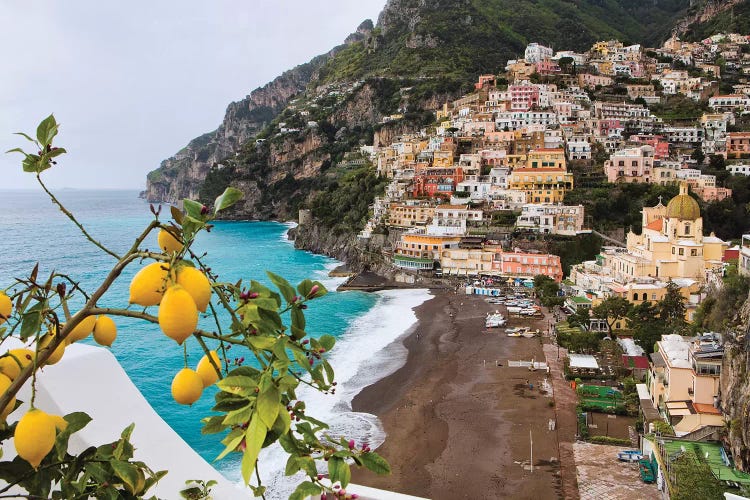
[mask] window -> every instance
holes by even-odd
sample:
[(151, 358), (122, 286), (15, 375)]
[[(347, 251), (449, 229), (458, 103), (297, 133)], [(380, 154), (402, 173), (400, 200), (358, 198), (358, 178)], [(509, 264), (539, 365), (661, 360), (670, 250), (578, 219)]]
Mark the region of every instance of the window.
[(679, 248), (679, 252), (678, 252), (680, 256), (683, 256), (684, 254), (684, 250), (683, 248)]
[(697, 249), (691, 249), (691, 256), (697, 256)]

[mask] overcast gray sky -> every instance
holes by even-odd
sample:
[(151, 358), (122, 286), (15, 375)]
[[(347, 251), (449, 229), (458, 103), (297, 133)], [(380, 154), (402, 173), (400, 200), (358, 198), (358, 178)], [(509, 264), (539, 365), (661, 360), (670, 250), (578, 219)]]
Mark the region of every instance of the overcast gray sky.
[[(53, 111), (62, 128), (57, 142), (69, 151), (54, 168), (44, 174), (49, 184), (56, 188), (145, 188), (145, 174), (200, 134), (213, 130), (221, 123), (228, 102), (238, 100), (290, 68), (336, 46), (366, 18), (376, 19), (386, 0), (181, 0), (112, 2), (97, 0), (3, 0), (0, 4), (0, 46), (2, 50), (0, 77), (0, 148), (3, 152), (26, 142), (12, 132), (35, 132), (36, 123)], [(20, 155), (0, 154), (0, 189), (35, 187), (32, 175), (21, 172)]]

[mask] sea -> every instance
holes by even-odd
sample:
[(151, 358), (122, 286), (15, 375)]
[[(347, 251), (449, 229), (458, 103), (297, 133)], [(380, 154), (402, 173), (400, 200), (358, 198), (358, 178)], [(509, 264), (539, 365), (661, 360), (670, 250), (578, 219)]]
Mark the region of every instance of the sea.
[[(324, 395), (311, 390), (299, 390), (298, 397), (307, 401), (308, 414), (329, 423), (333, 433), (343, 435), (376, 448), (386, 437), (375, 415), (351, 412), (351, 400), (361, 389), (390, 374), (404, 363), (407, 351), (398, 341), (417, 321), (412, 309), (430, 297), (426, 290), (403, 290), (368, 293), (354, 291), (336, 292), (336, 288), (344, 280), (327, 276), (340, 262), (330, 258), (295, 249), (287, 237), (288, 223), (248, 221), (243, 222), (217, 222), (213, 230), (198, 237), (193, 247), (199, 253), (206, 252), (205, 262), (226, 282), (257, 280), (272, 287), (264, 272), (269, 270), (284, 277), (294, 284), (306, 278), (321, 281), (331, 293), (310, 303), (306, 312), (308, 333), (315, 337), (328, 333), (338, 340), (329, 358), (334, 368), (338, 385), (336, 395)], [(0, 290), (12, 285), (15, 278), (27, 277), (34, 266), (39, 264), (39, 279), (53, 271), (67, 274), (86, 290), (94, 290), (116, 261), (84, 238), (74, 225), (41, 190), (0, 191)], [(170, 389), (172, 375), (184, 366), (182, 349), (161, 333), (156, 325), (132, 319), (116, 318), (119, 334), (111, 350), (135, 384), (156, 411), (198, 454), (211, 463), (222, 450), (221, 435), (201, 435), (200, 419), (211, 414), (215, 389), (209, 388), (198, 402), (191, 406), (180, 406), (172, 400)], [(97, 240), (118, 253), (125, 252), (153, 217), (148, 203), (138, 198), (138, 191), (61, 190), (55, 194)], [(283, 473), (286, 459), (281, 448), (273, 447), (262, 451), (260, 472), (273, 497), (286, 498), (299, 478), (284, 478)], [(141, 265), (130, 265), (98, 304), (109, 307), (127, 307), (129, 281)], [(231, 481), (240, 481), (239, 456), (230, 456), (212, 464)], [(187, 342), (189, 363), (193, 367), (203, 354), (196, 341), (190, 338)], [(201, 325), (210, 331), (216, 329), (210, 318), (201, 318)], [(229, 357), (251, 357), (234, 348)], [(161, 219), (169, 219), (168, 206), (161, 209)], [(145, 246), (157, 249), (155, 234)]]

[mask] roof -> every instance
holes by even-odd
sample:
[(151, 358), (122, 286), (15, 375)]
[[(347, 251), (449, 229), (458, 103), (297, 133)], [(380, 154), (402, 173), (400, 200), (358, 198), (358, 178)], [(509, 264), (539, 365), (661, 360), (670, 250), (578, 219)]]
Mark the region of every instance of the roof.
[(599, 369), (598, 363), (596, 359), (593, 355), (573, 354), (569, 354), (570, 366), (572, 368)]
[(633, 356), (623, 355), (622, 358), (623, 363), (626, 368), (645, 369), (649, 369), (649, 362), (647, 357), (643, 356)]
[(576, 303), (581, 304), (590, 304), (591, 302), (592, 301), (584, 297), (578, 296), (572, 296), (568, 298)]
[(699, 403), (693, 403), (693, 406), (697, 413), (706, 414), (712, 414), (721, 415), (720, 410), (716, 408), (712, 405)]
[(646, 228), (649, 229), (657, 231), (662, 231), (663, 227), (663, 219), (659, 218), (658, 218), (647, 225)]
[(676, 368), (692, 368), (688, 358), (690, 343), (686, 338), (676, 334), (671, 334), (669, 335), (663, 335), (662, 340), (657, 343), (663, 356), (665, 357), (671, 367)]
[(686, 193), (680, 194), (670, 200), (667, 206), (666, 217), (675, 218), (682, 220), (697, 220), (700, 216), (700, 209), (698, 203), (691, 196)]

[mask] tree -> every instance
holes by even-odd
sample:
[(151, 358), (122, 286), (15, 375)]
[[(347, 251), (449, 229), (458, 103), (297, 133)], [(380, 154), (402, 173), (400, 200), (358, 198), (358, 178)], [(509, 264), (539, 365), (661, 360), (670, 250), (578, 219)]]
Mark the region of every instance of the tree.
[(634, 340), (648, 353), (653, 352), (656, 342), (660, 340), (662, 335), (665, 331), (664, 325), (658, 316), (658, 311), (657, 306), (649, 301), (638, 304), (632, 307), (628, 315), (628, 327), (632, 332)]
[(691, 159), (695, 160), (698, 164), (698, 165), (702, 165), (704, 163), (705, 159), (705, 155), (701, 147), (696, 147), (691, 154)]
[(571, 327), (574, 327), (578, 326), (588, 330), (590, 325), (591, 313), (590, 308), (582, 307), (577, 307), (574, 313), (567, 318), (568, 322)]
[(669, 332), (674, 333), (682, 334), (686, 333), (687, 325), (685, 318), (686, 311), (685, 300), (680, 292), (680, 288), (671, 280), (667, 283), (667, 290), (663, 299), (659, 302), (657, 307), (659, 314), (659, 318)]
[(613, 326), (620, 320), (626, 317), (631, 308), (630, 302), (625, 298), (617, 296), (613, 296), (605, 299), (597, 305), (592, 308), (593, 314), (595, 318), (601, 319), (606, 321), (610, 332), (613, 332)]
[[(290, 457), (285, 471), (290, 474), (303, 470), (307, 477), (290, 498), (299, 499), (334, 490), (319, 480), (318, 464), (325, 458), (329, 479), (347, 486), (352, 463), (381, 474), (390, 472), (388, 463), (366, 446), (359, 447), (344, 437), (324, 435), (329, 426), (309, 415), (294, 391), (301, 383), (322, 392), (335, 391), (334, 370), (325, 358), (336, 342), (332, 336), (308, 337), (304, 312), (313, 300), (327, 294), (323, 284), (305, 279), (295, 287), (278, 275), (267, 273), (275, 291), (254, 280), (225, 283), (207, 267), (204, 256), (192, 249), (197, 234), (212, 229), (211, 220), (242, 198), (242, 192), (229, 187), (216, 198), (212, 208), (189, 199), (183, 200), (184, 210), (172, 206), (168, 222), (152, 207), (154, 217), (127, 252), (120, 254), (99, 243), (44, 185), (41, 174), (54, 166), (65, 150), (52, 145), (60, 127), (51, 115), (38, 126), (36, 137), (20, 134), (34, 145), (34, 154), (17, 147), (11, 151), (23, 154), (22, 170), (33, 174), (49, 197), (93, 245), (116, 262), (96, 290), (87, 292), (61, 270), (39, 277), (38, 266), (28, 275), (0, 292), (0, 344), (14, 336), (29, 345), (28, 349), (10, 350), (0, 354), (0, 406), (4, 417), (18, 409), (15, 397), (21, 387), (31, 384), (31, 410), (14, 423), (0, 425), (0, 443), (12, 437), (20, 455), (11, 461), (0, 462), (0, 477), (7, 483), (0, 495), (17, 486), (29, 492), (29, 498), (134, 498), (143, 496), (167, 471), (153, 472), (146, 464), (133, 460), (132, 425), (124, 430), (119, 441), (87, 449), (76, 457), (67, 452), (69, 437), (87, 425), (92, 418), (78, 411), (60, 418), (35, 407), (36, 371), (63, 356), (67, 345), (95, 333), (102, 317), (131, 317), (159, 325), (163, 332), (178, 343), (195, 342), (206, 352), (196, 372), (185, 366), (173, 380), (172, 393), (178, 403), (190, 404), (199, 398), (207, 379), (218, 387), (213, 414), (202, 420), (205, 434), (221, 434), (226, 447), (219, 458), (231, 453), (240, 453), (243, 482), (249, 485), (260, 450), (278, 441)], [(104, 307), (98, 304), (127, 266), (150, 261), (132, 280), (130, 301), (143, 307)], [(197, 329), (199, 309), (215, 317), (216, 331)], [(232, 347), (232, 355), (245, 354), (253, 363), (230, 363), (225, 351)], [(158, 232), (159, 251), (146, 251), (147, 240)], [(263, 496), (266, 488), (259, 483), (251, 486), (257, 496)], [(175, 355), (183, 358), (183, 349), (175, 349)], [(69, 308), (83, 304), (73, 315)]]

